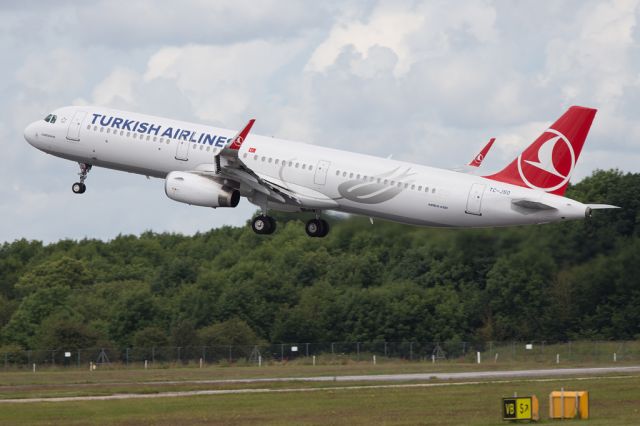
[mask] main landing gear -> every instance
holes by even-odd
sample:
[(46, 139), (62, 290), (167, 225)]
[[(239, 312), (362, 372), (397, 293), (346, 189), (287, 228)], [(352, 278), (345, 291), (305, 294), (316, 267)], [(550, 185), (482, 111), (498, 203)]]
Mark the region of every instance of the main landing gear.
[(80, 182), (77, 182), (72, 185), (72, 191), (76, 194), (83, 194), (86, 190), (86, 185), (83, 183), (86, 179), (88, 174), (92, 167), (92, 165), (84, 163), (79, 163), (80, 168), (80, 172), (79, 174), (80, 178)]
[(330, 229), (329, 224), (323, 219), (315, 218), (317, 219), (312, 219), (307, 222), (305, 226), (305, 230), (308, 236), (313, 237), (321, 237), (319, 238), (325, 237), (328, 233)]
[[(263, 213), (252, 220), (251, 227), (256, 234), (266, 235), (271, 234), (276, 230), (276, 222), (274, 218)], [(324, 219), (316, 218), (308, 221), (305, 226), (305, 230), (308, 236), (313, 237), (324, 237), (329, 233), (330, 227), (328, 223)]]
[(253, 230), (256, 234), (271, 234), (275, 231), (276, 227), (276, 223), (275, 219), (267, 215), (263, 214), (254, 218), (251, 225)]

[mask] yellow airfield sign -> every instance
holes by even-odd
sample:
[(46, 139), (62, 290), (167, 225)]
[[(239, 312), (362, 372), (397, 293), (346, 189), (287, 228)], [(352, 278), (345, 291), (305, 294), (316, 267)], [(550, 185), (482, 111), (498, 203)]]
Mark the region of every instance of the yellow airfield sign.
[(503, 420), (539, 420), (538, 407), (538, 402), (535, 396), (530, 397), (521, 397), (503, 398), (502, 402), (503, 414)]

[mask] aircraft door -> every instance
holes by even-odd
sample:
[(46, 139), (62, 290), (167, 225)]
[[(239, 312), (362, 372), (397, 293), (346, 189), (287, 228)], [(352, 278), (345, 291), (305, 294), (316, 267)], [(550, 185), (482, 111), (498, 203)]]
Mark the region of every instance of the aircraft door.
[(178, 143), (175, 157), (177, 160), (188, 161), (189, 146), (189, 142), (184, 140), (179, 140)]
[(468, 197), (465, 213), (470, 214), (482, 216), (481, 207), (483, 194), (485, 189), (485, 185), (483, 184), (474, 183), (471, 187)]
[(330, 166), (330, 161), (320, 160), (317, 165), (314, 179), (314, 183), (320, 185), (324, 185), (326, 182), (326, 178), (329, 166)]
[(80, 130), (82, 123), (85, 119), (86, 113), (85, 111), (76, 111), (69, 125), (67, 136), (66, 136), (68, 140), (73, 141), (80, 141)]

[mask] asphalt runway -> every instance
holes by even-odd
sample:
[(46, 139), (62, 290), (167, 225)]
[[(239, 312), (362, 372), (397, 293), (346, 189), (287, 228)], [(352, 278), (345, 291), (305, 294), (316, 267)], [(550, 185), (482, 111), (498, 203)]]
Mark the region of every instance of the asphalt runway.
[[(295, 392), (309, 392), (366, 389), (422, 387), (458, 386), (476, 384), (507, 383), (515, 381), (546, 381), (553, 380), (559, 377), (576, 376), (575, 379), (586, 380), (606, 377), (620, 379), (635, 377), (631, 375), (621, 376), (606, 376), (613, 374), (619, 374), (640, 373), (640, 366), (629, 366), (627, 367), (567, 368), (559, 369), (525, 370), (501, 371), (483, 371), (452, 373), (427, 373), (337, 376), (299, 377), (289, 378), (268, 378), (216, 380), (165, 381), (147, 382), (136, 382), (136, 384), (172, 385), (177, 384), (224, 384), (282, 382), (399, 382), (442, 380), (452, 382), (436, 383), (420, 383), (377, 385), (369, 385), (314, 388), (265, 389), (259, 388), (245, 389), (198, 390), (190, 391), (164, 392), (149, 394), (119, 394), (95, 396), (6, 399), (0, 399), (0, 403), (28, 403), (108, 400), (158, 398), (212, 395)], [(71, 384), (67, 386), (83, 387), (83, 384)]]

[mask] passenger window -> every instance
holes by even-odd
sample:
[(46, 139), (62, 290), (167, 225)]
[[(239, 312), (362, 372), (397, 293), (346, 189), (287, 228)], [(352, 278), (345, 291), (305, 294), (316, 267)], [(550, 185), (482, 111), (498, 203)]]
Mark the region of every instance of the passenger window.
[(304, 164), (302, 164), (302, 169), (305, 170), (306, 169), (306, 165)]
[(400, 182), (398, 182), (398, 187), (401, 188), (402, 187), (402, 183)]
[(346, 177), (347, 173), (343, 171), (342, 176), (345, 177)]
[(90, 130), (91, 129), (91, 125), (87, 125), (87, 130)]
[(150, 135), (147, 135), (146, 140), (149, 141), (150, 141)]
[(336, 176), (339, 176), (340, 172), (339, 170), (336, 170)]
[(432, 193), (435, 193), (436, 192), (436, 188), (432, 188)]
[(122, 129), (120, 132), (120, 136), (123, 136), (124, 135), (124, 131)]
[(97, 126), (94, 125), (93, 130), (96, 131), (97, 131)]
[(133, 138), (136, 139), (137, 139), (137, 133), (133, 133)]
[(314, 167), (310, 165), (309, 167), (309, 171), (311, 171), (313, 168)]
[(411, 186), (411, 190), (415, 190), (415, 186), (413, 183)]
[(352, 173), (351, 174), (350, 172), (349, 177), (351, 180), (354, 176), (354, 174)]
[(264, 162), (266, 158), (265, 156), (262, 156), (261, 161)]
[[(248, 155), (249, 154), (245, 153), (243, 154), (243, 158), (245, 158), (246, 159)], [(208, 146), (208, 148), (207, 151), (209, 148)]]
[(131, 132), (127, 132), (127, 137), (130, 137), (131, 136)]
[(253, 161), (257, 161), (258, 160), (258, 156), (256, 154), (253, 159), (255, 160)]
[(427, 192), (429, 192), (429, 187), (425, 187), (425, 192), (429, 193)]
[(100, 131), (101, 133), (104, 132), (104, 127), (100, 127)]
[(390, 183), (391, 186), (394, 186), (395, 185), (395, 181), (392, 180)]
[(421, 192), (422, 190), (422, 186), (418, 186), (418, 191)]
[(388, 184), (388, 180), (385, 179), (384, 182), (385, 186), (386, 185)]
[(270, 157), (269, 156), (268, 163), (272, 163), (273, 159)]
[(289, 167), (292, 167), (293, 163), (292, 161), (289, 161), (288, 164)]
[(203, 150), (204, 149), (204, 145), (200, 145), (200, 150)]
[(275, 159), (275, 165), (278, 165), (279, 163), (279, 159)]
[(107, 132), (109, 135), (110, 131), (110, 128), (107, 128)]

